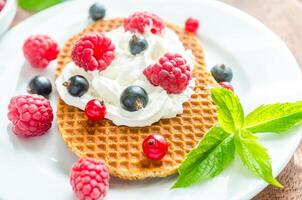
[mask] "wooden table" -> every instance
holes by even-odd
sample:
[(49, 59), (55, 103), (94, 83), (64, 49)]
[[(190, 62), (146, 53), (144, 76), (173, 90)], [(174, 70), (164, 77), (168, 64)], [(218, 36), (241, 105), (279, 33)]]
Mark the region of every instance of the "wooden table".
[[(295, 56), (301, 67), (302, 65), (302, 0), (222, 0), (222, 1), (240, 9), (254, 16), (269, 27), (283, 39)], [(283, 185), (285, 189), (277, 189), (271, 186), (268, 187), (255, 197), (254, 199), (261, 200), (268, 200), (272, 199), (276, 200), (281, 199), (294, 199), (298, 200), (302, 199), (302, 142), (288, 165), (278, 177), (278, 179)], [(18, 23), (33, 14), (19, 10), (15, 19), (14, 25)]]

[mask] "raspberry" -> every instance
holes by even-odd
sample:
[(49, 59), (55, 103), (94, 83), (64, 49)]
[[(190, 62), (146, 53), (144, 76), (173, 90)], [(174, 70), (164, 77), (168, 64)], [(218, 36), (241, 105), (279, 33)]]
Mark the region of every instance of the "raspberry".
[(5, 4), (5, 1), (4, 0), (0, 0), (0, 11), (4, 8)]
[(141, 34), (144, 34), (146, 26), (150, 28), (150, 31), (154, 34), (160, 34), (164, 28), (165, 26), (163, 20), (158, 16), (152, 13), (148, 12), (136, 12), (130, 16), (129, 17), (124, 19), (124, 28), (126, 31), (137, 32)]
[(9, 104), (8, 109), (9, 110), (8, 114), (8, 118), (13, 124), (13, 131), (16, 135), (28, 137), (33, 136), (38, 136), (43, 134), (51, 127), (53, 118), (53, 112), (50, 103), (50, 101), (42, 96), (36, 95), (21, 95), (12, 98)]
[(71, 170), (70, 177), (70, 182), (75, 193), (77, 197), (81, 200), (100, 200), (104, 198), (107, 192), (109, 185), (109, 173), (107, 167), (101, 162), (97, 162), (90, 158), (82, 158), (73, 165)]
[(199, 23), (198, 19), (196, 19), (191, 17), (187, 19), (185, 23), (185, 27), (186, 31), (194, 33), (196, 33), (199, 27)]
[(56, 42), (48, 36), (44, 35), (36, 35), (28, 38), (25, 42), (23, 46), (23, 52), (26, 59), (33, 67), (41, 68), (45, 68), (49, 63), (50, 61), (55, 60), (59, 52), (58, 46)]
[(84, 36), (76, 42), (75, 46), (73, 47), (72, 54), (72, 58), (76, 65), (83, 68), (87, 71), (99, 70), (101, 71), (106, 69), (111, 63), (114, 60), (115, 56), (114, 54), (115, 46), (112, 42), (111, 39), (100, 33), (91, 33), (89, 34)]
[(166, 53), (163, 57), (160, 58), (159, 62), (151, 65), (144, 69), (144, 74), (151, 83), (156, 86), (160, 86), (164, 89), (169, 93), (177, 94), (184, 91), (188, 85), (191, 78), (190, 67), (187, 63), (185, 59), (179, 54)]

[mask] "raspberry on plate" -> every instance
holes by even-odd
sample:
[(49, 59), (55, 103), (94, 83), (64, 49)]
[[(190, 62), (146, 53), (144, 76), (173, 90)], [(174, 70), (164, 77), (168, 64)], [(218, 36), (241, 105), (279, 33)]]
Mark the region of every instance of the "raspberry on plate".
[(188, 85), (191, 78), (190, 66), (189, 66), (184, 58), (179, 54), (167, 53), (162, 57), (160, 58), (159, 62), (151, 65), (144, 69), (144, 74), (151, 83), (156, 86), (160, 86), (164, 89), (169, 93), (178, 94), (184, 91)]
[(5, 1), (4, 0), (0, 0), (0, 11), (4, 8), (5, 4)]
[(90, 158), (82, 158), (73, 164), (70, 175), (70, 182), (75, 193), (77, 197), (81, 200), (100, 200), (104, 198), (107, 192), (109, 185), (109, 173), (107, 167), (101, 162), (96, 161)]
[(33, 67), (40, 68), (46, 68), (50, 61), (55, 60), (59, 52), (58, 46), (56, 42), (48, 36), (44, 35), (33, 35), (35, 36), (30, 36), (25, 42), (23, 46), (23, 52), (26, 59)]
[(8, 119), (13, 123), (12, 127), (13, 131), (16, 135), (28, 137), (32, 136), (36, 136), (43, 135), (51, 127), (53, 118), (53, 113), (52, 108), (50, 104), (50, 101), (42, 96), (36, 95), (21, 95), (12, 98), (8, 106)]
[(87, 71), (101, 70), (99, 71), (101, 71), (106, 69), (111, 63), (114, 59), (115, 57), (114, 53), (115, 49), (115, 45), (112, 43), (111, 39), (105, 36), (104, 34), (100, 33), (91, 33), (89, 34), (84, 36), (76, 42), (75, 46), (73, 48), (71, 55), (72, 59), (75, 63), (77, 65), (82, 68), (83, 68)]
[(130, 31), (134, 33), (139, 32), (137, 33), (144, 34), (146, 26), (147, 27), (149, 27), (151, 32), (154, 34), (160, 34), (164, 28), (165, 26), (163, 21), (160, 17), (155, 14), (149, 12), (143, 11), (145, 12), (136, 12), (127, 18), (124, 19), (124, 28), (126, 31)]

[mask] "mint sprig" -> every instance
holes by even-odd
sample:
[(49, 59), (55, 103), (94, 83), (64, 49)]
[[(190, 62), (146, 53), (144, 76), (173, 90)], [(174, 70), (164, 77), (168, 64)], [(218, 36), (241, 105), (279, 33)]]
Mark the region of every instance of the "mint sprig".
[(38, 11), (47, 8), (56, 4), (59, 3), (63, 2), (65, 0), (18, 0), (19, 4), (20, 7), (26, 10), (33, 11)]
[(186, 162), (185, 160), (179, 168), (180, 175), (177, 180), (177, 181), (173, 187), (174, 188), (186, 187), (194, 183), (197, 183), (204, 179), (210, 178), (215, 176), (219, 174), (234, 158), (235, 148), (234, 139), (234, 135), (226, 133), (222, 128), (216, 126), (211, 129), (205, 137), (200, 143), (198, 147), (190, 152), (187, 157)]
[(282, 185), (273, 177), (272, 172), (271, 159), (267, 151), (267, 149), (258, 142), (258, 138), (250, 132), (244, 129), (243, 129), (236, 135), (235, 139), (236, 151), (239, 155), (243, 163), (243, 164), (246, 168), (254, 173), (259, 176), (267, 182), (278, 187), (282, 187)]
[(243, 128), (247, 129), (253, 133), (264, 132), (268, 132), (281, 133), (287, 131), (292, 128), (302, 123), (302, 101), (294, 103), (285, 103), (283, 104), (279, 103), (267, 105), (262, 105), (246, 116)]
[(302, 102), (290, 103), (280, 103), (267, 105), (263, 105), (257, 108), (245, 117), (243, 109), (238, 97), (228, 90), (221, 88), (214, 88), (210, 90), (212, 98), (218, 107), (218, 120), (219, 124), (210, 129), (195, 149), (188, 154), (185, 161), (179, 166), (179, 176), (173, 188), (187, 187), (200, 182), (205, 179), (211, 178), (220, 174), (223, 170), (234, 158), (236, 152), (242, 161), (244, 166), (249, 170), (267, 182), (278, 187), (283, 187), (273, 176), (272, 172), (271, 159), (266, 148), (259, 143), (258, 138), (253, 134), (263, 132), (270, 132), (281, 133), (287, 131), (296, 126), (302, 124)]
[(238, 97), (233, 95), (233, 93), (226, 90), (222, 90), (218, 88), (215, 88), (211, 90), (211, 96), (215, 103), (219, 106), (217, 111), (218, 113), (218, 119), (221, 126), (226, 132), (230, 133), (237, 132), (235, 131), (242, 127), (244, 120), (244, 114), (243, 109)]

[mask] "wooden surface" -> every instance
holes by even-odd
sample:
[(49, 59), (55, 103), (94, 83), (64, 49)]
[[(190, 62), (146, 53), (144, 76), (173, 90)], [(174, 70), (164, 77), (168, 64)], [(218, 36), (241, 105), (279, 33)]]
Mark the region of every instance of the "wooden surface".
[[(288, 46), (297, 59), (298, 63), (302, 66), (302, 0), (221, 0), (224, 2), (240, 9), (254, 16), (266, 25), (278, 35)], [(278, 177), (278, 180), (284, 185), (284, 189), (277, 189), (271, 186), (268, 187), (255, 197), (256, 200), (266, 200), (275, 199), (273, 200), (285, 199), (302, 200), (302, 142), (288, 165)], [(15, 25), (32, 14), (19, 10), (15, 19), (14, 24)], [(286, 145), (281, 148), (286, 148)]]

